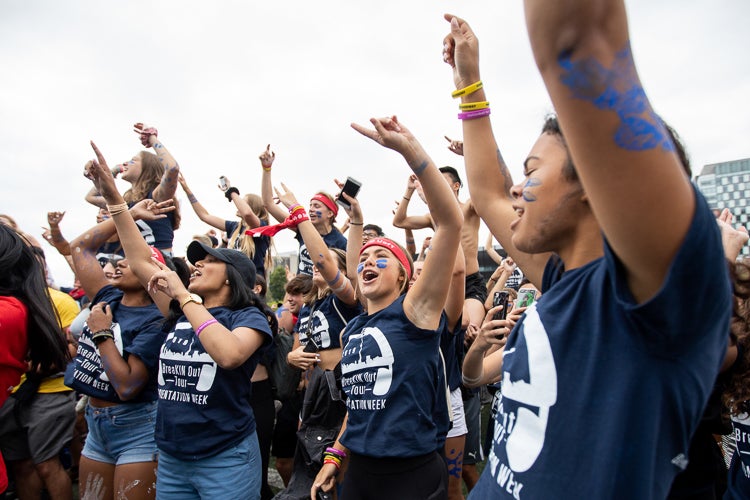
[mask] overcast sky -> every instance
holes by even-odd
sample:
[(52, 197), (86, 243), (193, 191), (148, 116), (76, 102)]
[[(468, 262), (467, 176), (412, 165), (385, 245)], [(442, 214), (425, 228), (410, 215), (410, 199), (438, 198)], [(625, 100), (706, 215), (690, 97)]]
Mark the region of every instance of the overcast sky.
[[(235, 213), (216, 186), (219, 175), (226, 175), (244, 193), (261, 191), (258, 155), (269, 142), (277, 154), (273, 180), (286, 182), (304, 204), (316, 190), (336, 191), (332, 179), (351, 176), (364, 183), (360, 196), (367, 222), (378, 223), (399, 240), (404, 236), (390, 226), (392, 201), (401, 198), (409, 169), (397, 154), (380, 147), (350, 129), (350, 121), (366, 123), (369, 117), (395, 114), (418, 137), (438, 165), (452, 164), (464, 175), (462, 160), (446, 150), (444, 136), (461, 137), (451, 72), (441, 59), (442, 40), (450, 26), (441, 17), (445, 11), (466, 18), (479, 36), (483, 82), (492, 105), (494, 129), (505, 158), (516, 176), (551, 106), (531, 55), (520, 1), (402, 1), (356, 2), (152, 1), (0, 0), (0, 212), (12, 215), (23, 229), (39, 238), (48, 210), (66, 211), (62, 232), (70, 240), (95, 223), (96, 209), (82, 201), (91, 184), (81, 174), (84, 163), (93, 156), (87, 141), (93, 138), (113, 166), (141, 150), (131, 124), (140, 121), (156, 126), (198, 198), (213, 214), (231, 219)], [(633, 50), (641, 79), (656, 110), (682, 134), (697, 174), (704, 164), (748, 157), (750, 72), (748, 61), (750, 4), (747, 0), (639, 0), (627, 2)], [(183, 204), (183, 226), (175, 237), (175, 252), (180, 255), (193, 234), (206, 232), (178, 188)], [(47, 246), (48, 261), (58, 284), (70, 284), (73, 278), (63, 259)], [(288, 233), (275, 237), (279, 252), (297, 248)], [(427, 208), (415, 199), (411, 212), (418, 213)]]

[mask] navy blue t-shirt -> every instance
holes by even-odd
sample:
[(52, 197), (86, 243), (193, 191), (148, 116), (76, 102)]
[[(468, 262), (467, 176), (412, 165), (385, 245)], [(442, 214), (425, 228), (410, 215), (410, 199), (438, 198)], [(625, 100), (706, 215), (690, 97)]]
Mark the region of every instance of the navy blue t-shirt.
[(435, 415), (446, 413), (445, 382), (439, 351), (440, 332), (445, 328), (446, 317), (443, 313), (437, 330), (427, 330), (416, 327), (406, 316), (403, 310), (404, 294), (387, 307), (371, 315), (360, 315), (349, 323), (343, 335), (342, 368), (342, 387), (347, 396), (348, 421), (340, 442), (357, 454), (375, 457), (415, 457), (434, 452), (444, 439), (445, 427), (442, 422), (436, 422)]
[(732, 416), (731, 420), (736, 447), (736, 449), (732, 455), (728, 478), (727, 490), (723, 499), (732, 500), (745, 500), (750, 498), (750, 416), (743, 414), (738, 416)]
[[(298, 232), (295, 237), (299, 243), (299, 255), (298, 274), (306, 274), (312, 276), (313, 272), (313, 262), (305, 245), (301, 235)], [(328, 248), (337, 248), (346, 251), (347, 240), (339, 230), (334, 226), (331, 231), (327, 235), (322, 236), (324, 241)]]
[[(270, 237), (262, 235), (252, 236), (255, 247), (255, 251), (252, 260), (255, 265), (257, 273), (266, 278), (265, 263), (266, 254), (270, 245)], [(239, 225), (239, 221), (231, 221), (227, 220), (225, 223), (225, 231), (229, 239)], [(239, 237), (235, 239), (233, 247), (236, 250), (241, 250), (242, 238), (247, 237), (244, 233), (247, 228), (243, 225), (240, 229), (243, 234)], [(267, 222), (261, 220), (261, 226), (268, 226)]]
[[(168, 335), (161, 349), (158, 384), (159, 401), (155, 433), (158, 448), (181, 460), (197, 460), (216, 455), (237, 443), (255, 431), (255, 420), (250, 403), (251, 389), (251, 377), (258, 363), (260, 348), (238, 368), (231, 370), (221, 369), (205, 350), (186, 317), (182, 315)], [(260, 310), (254, 307), (233, 311), (225, 307), (217, 307), (208, 309), (217, 321), (230, 330), (246, 326), (265, 335), (264, 345), (271, 342), (272, 334), (265, 316)]]
[(559, 258), (551, 258), (544, 275), (544, 296), (527, 310), (509, 336), (503, 359), (501, 394), (496, 405), (497, 414), (491, 452), (485, 470), (469, 498), (546, 498), (567, 499), (594, 498), (665, 498), (675, 475), (686, 466), (690, 438), (698, 424), (727, 347), (731, 292), (718, 227), (702, 196), (697, 194), (694, 219), (658, 293), (645, 303), (637, 304), (630, 293), (622, 265), (607, 244), (604, 256), (578, 268), (560, 273)]
[(155, 304), (139, 307), (131, 307), (120, 304), (124, 293), (110, 285), (106, 285), (94, 297), (92, 304), (107, 302), (112, 310), (114, 341), (119, 352), (127, 362), (129, 355), (135, 355), (142, 361), (148, 370), (149, 380), (135, 398), (127, 401), (120, 400), (102, 365), (97, 348), (91, 338), (91, 331), (85, 323), (78, 344), (76, 357), (68, 364), (65, 375), (65, 384), (80, 393), (114, 403), (137, 403), (157, 400), (156, 382), (159, 352), (166, 336), (162, 329), (164, 318)]
[[(298, 333), (300, 345), (305, 346), (310, 336), (319, 350), (335, 349), (341, 347), (340, 336), (343, 329), (350, 320), (362, 313), (363, 309), (359, 302), (352, 305), (345, 305), (335, 294), (332, 293), (315, 302), (312, 309), (307, 305), (303, 306), (299, 312), (299, 316), (294, 328), (294, 332)], [(336, 308), (342, 315), (337, 314)], [(312, 310), (312, 323), (310, 323), (311, 315)], [(342, 321), (342, 317), (346, 322)]]
[[(173, 247), (174, 231), (173, 227), (175, 216), (175, 212), (167, 212), (167, 217), (150, 221), (140, 220), (135, 222), (145, 240), (148, 244), (162, 250), (170, 249)], [(148, 199), (153, 199), (153, 191), (150, 191), (145, 198)], [(137, 203), (133, 202), (128, 204), (129, 209)]]

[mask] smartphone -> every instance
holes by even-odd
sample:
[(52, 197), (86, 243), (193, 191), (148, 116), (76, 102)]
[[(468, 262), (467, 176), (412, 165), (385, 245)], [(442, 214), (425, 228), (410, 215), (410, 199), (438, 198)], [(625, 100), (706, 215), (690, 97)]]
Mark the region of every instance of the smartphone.
[(331, 494), (330, 494), (319, 489), (317, 492), (317, 500), (331, 500), (332, 498)]
[(493, 320), (501, 320), (506, 319), (508, 310), (509, 300), (509, 296), (508, 292), (503, 291), (499, 291), (494, 293), (493, 300), (493, 308), (502, 305), (503, 309), (493, 315)]
[(221, 189), (225, 191), (228, 189), (227, 180), (225, 176), (220, 176), (219, 179), (219, 184)]
[(518, 308), (531, 306), (534, 302), (536, 293), (534, 290), (528, 289), (518, 290), (518, 298), (516, 302), (516, 307)]
[(337, 197), (336, 202), (340, 205), (346, 209), (350, 209), (350, 204), (347, 200), (342, 197), (342, 194), (345, 193), (351, 197), (356, 197), (360, 189), (362, 184), (356, 180), (351, 177), (347, 177), (347, 179), (341, 191)]

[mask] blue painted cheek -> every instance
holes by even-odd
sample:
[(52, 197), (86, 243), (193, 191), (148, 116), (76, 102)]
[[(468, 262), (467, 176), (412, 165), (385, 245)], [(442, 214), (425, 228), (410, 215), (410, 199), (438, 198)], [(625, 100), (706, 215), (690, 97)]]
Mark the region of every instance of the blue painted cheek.
[(530, 178), (524, 185), (522, 192), (522, 197), (525, 201), (529, 202), (533, 202), (537, 200), (537, 197), (531, 192), (529, 188), (537, 187), (541, 185), (541, 183), (538, 179)]
[(385, 259), (377, 259), (376, 262), (376, 266), (381, 269), (383, 269), (387, 267), (387, 260)]
[(364, 265), (365, 264), (361, 263), (357, 266), (357, 274), (359, 274), (363, 271)]
[(316, 217), (321, 218), (322, 218), (322, 211), (315, 211), (315, 213)]

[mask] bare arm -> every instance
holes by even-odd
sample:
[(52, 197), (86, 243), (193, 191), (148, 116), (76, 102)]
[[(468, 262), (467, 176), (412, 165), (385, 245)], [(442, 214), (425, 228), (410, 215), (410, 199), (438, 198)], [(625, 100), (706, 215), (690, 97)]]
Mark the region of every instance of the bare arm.
[(527, 26), (536, 62), (558, 115), (573, 162), (593, 212), (612, 248), (624, 265), (630, 289), (637, 301), (643, 302), (657, 292), (665, 278), (669, 267), (689, 228), (695, 207), (693, 190), (662, 122), (650, 105), (636, 71), (630, 45), (625, 7), (622, 0), (592, 0), (550, 3), (537, 0), (525, 0)]
[(419, 216), (407, 216), (407, 211), (409, 203), (416, 189), (417, 175), (411, 174), (408, 179), (407, 186), (405, 193), (401, 200), (397, 202), (397, 206), (392, 223), (394, 227), (405, 229), (416, 230), (429, 227), (432, 228), (432, 220), (428, 214)]
[(270, 143), (264, 152), (259, 157), (263, 171), (261, 183), (261, 196), (264, 206), (269, 213), (280, 223), (284, 221), (288, 215), (288, 212), (274, 202), (274, 193), (271, 174), (272, 166), (275, 159), (275, 153), (270, 150)]
[[(127, 361), (121, 355), (113, 339), (107, 339), (97, 344), (97, 346), (103, 367), (116, 393), (121, 400), (126, 401), (134, 398), (139, 394), (148, 381), (149, 377), (148, 370), (144, 363), (135, 355), (129, 355)], [(88, 326), (91, 332), (97, 332), (110, 327), (113, 318), (111, 309), (105, 301), (93, 306), (87, 321)]]
[[(129, 266), (144, 287), (148, 285), (150, 277), (160, 269), (153, 261), (150, 248), (141, 235), (138, 227), (134, 221), (130, 211), (126, 210), (113, 212), (114, 207), (124, 205), (124, 200), (114, 184), (114, 179), (107, 166), (106, 160), (93, 142), (91, 144), (97, 156), (97, 160), (93, 163), (88, 171), (88, 175), (107, 202), (111, 217), (115, 224), (120, 241), (127, 258)], [(153, 292), (151, 297), (165, 316), (169, 314), (169, 305), (171, 298), (163, 293)]]
[(435, 234), (432, 239), (432, 251), (423, 268), (423, 274), (429, 278), (419, 279), (407, 294), (404, 300), (404, 313), (418, 327), (432, 329), (438, 327), (440, 314), (445, 305), (453, 273), (445, 273), (444, 269), (451, 267), (455, 259), (459, 244), (459, 234), (463, 219), (459, 205), (450, 187), (416, 139), (395, 117), (370, 120), (376, 130), (370, 130), (355, 124), (352, 125), (356, 130), (384, 146), (399, 152), (404, 158), (422, 185), (430, 212), (436, 227)]
[[(337, 262), (331, 255), (330, 250), (317, 230), (309, 220), (304, 220), (296, 227), (300, 234), (316, 267), (335, 295), (345, 303), (351, 305), (357, 302), (354, 287), (347, 275), (348, 270), (343, 273), (339, 270)], [(293, 193), (282, 183), (282, 190), (277, 192), (278, 197), (285, 206), (291, 210), (297, 207), (301, 207)], [(298, 209), (304, 211), (303, 207)]]
[(461, 247), (459, 245), (452, 271), (451, 283), (444, 310), (445, 310), (449, 329), (453, 331), (461, 318), (464, 308), (466, 275), (465, 258)]
[(501, 255), (494, 249), (493, 236), (491, 232), (488, 236), (485, 246), (485, 250), (487, 254), (497, 265), (501, 264), (503, 259)]
[(210, 214), (198, 200), (188, 185), (182, 173), (179, 173), (178, 180), (190, 203), (192, 208), (200, 220), (222, 231), (225, 231), (225, 221), (223, 218)]
[(157, 202), (165, 201), (174, 197), (177, 189), (179, 170), (179, 165), (161, 141), (157, 138), (157, 134), (155, 128), (148, 128), (140, 123), (134, 124), (134, 131), (139, 134), (142, 144), (148, 147), (152, 147), (160, 162), (164, 168), (164, 172), (159, 185), (154, 189), (152, 197)]
[[(501, 155), (495, 139), (489, 117), (484, 117), (462, 121), (464, 141), (463, 150), (470, 194), (476, 211), (502, 246), (525, 271), (528, 277), (537, 287), (541, 287), (541, 281), (544, 269), (549, 257), (549, 253), (533, 255), (519, 251), (512, 243), (510, 225), (517, 217), (512, 205), (513, 201), (510, 192), (513, 182), (510, 172)], [(444, 60), (454, 68), (454, 79), (457, 89), (463, 88), (480, 80), (478, 60), (478, 41), (466, 22), (447, 14), (445, 18), (451, 22), (451, 33), (445, 40)], [(465, 102), (486, 101), (484, 87), (461, 99)]]

